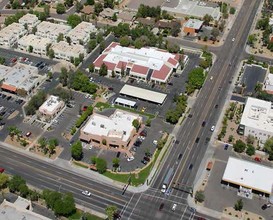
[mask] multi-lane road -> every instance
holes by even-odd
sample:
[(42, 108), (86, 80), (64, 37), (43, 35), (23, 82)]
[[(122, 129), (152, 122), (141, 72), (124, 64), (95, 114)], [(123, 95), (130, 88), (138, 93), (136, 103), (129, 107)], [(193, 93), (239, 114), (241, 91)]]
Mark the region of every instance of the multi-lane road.
[[(223, 46), (213, 50), (217, 56), (216, 61), (210, 72), (208, 78), (213, 75), (213, 80), (207, 80), (200, 92), (195, 104), (191, 110), (192, 117), (186, 119), (176, 135), (177, 142), (170, 150), (149, 190), (142, 193), (134, 193), (127, 192), (122, 196), (122, 190), (110, 185), (107, 185), (96, 180), (92, 180), (83, 176), (30, 157), (20, 153), (4, 148), (0, 148), (0, 165), (6, 168), (9, 173), (21, 175), (30, 184), (36, 186), (42, 189), (47, 188), (63, 192), (69, 191), (73, 193), (77, 203), (101, 212), (104, 212), (105, 207), (110, 204), (116, 205), (122, 212), (122, 219), (194, 219), (194, 214), (188, 208), (186, 199), (189, 194), (173, 188), (169, 196), (160, 193), (160, 189), (164, 178), (169, 168), (174, 166), (175, 170), (175, 174), (171, 186), (183, 189), (184, 185), (189, 186), (193, 186), (198, 168), (207, 148), (206, 139), (211, 137), (210, 127), (216, 123), (221, 111), (230, 86), (229, 82), (235, 73), (236, 68), (241, 59), (244, 55), (245, 42), (259, 5), (260, 1), (256, 0), (245, 0), (240, 12)], [(91, 198), (81, 195), (81, 190), (89, 190), (92, 194)], [(176, 212), (171, 211), (171, 207), (174, 203), (178, 204)], [(162, 211), (158, 211), (161, 203), (165, 203)], [(178, 161), (178, 154), (183, 154), (182, 159)], [(201, 123), (206, 120), (206, 125), (202, 128)], [(192, 170), (188, 170), (191, 163), (193, 166)], [(215, 105), (220, 106), (215, 109)], [(231, 40), (235, 37), (235, 41)]]

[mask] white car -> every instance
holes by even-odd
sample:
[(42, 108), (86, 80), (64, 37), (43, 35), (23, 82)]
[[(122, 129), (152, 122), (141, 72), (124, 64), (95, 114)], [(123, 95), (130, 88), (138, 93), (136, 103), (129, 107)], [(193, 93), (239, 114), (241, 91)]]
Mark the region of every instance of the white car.
[(176, 210), (177, 204), (173, 204), (172, 209), (172, 211), (175, 211)]
[(212, 77), (211, 75), (210, 80), (213, 80), (213, 76)]
[(232, 38), (232, 42), (236, 41), (235, 40), (235, 38)]
[(131, 157), (127, 158), (128, 163), (129, 162), (135, 159), (134, 158), (132, 155)]
[(215, 126), (213, 125), (210, 130), (213, 132), (215, 130)]
[(91, 196), (91, 192), (90, 192), (86, 190), (81, 192), (83, 193), (82, 194), (89, 197)]

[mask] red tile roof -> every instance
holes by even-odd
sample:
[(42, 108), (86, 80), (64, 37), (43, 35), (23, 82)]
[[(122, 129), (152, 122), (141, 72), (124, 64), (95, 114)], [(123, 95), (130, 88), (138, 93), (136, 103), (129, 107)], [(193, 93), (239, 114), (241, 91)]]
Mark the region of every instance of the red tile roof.
[(108, 70), (114, 70), (116, 66), (116, 64), (114, 63), (107, 62), (105, 61), (104, 63), (107, 67)]
[(175, 68), (177, 66), (178, 62), (176, 59), (170, 57), (167, 62), (168, 62), (174, 66)]
[(131, 70), (133, 72), (139, 73), (140, 74), (147, 75), (149, 68), (147, 67), (135, 64), (134, 64)]
[(151, 77), (155, 79), (166, 80), (166, 78), (169, 74), (171, 72), (171, 68), (164, 64), (164, 66), (163, 64), (160, 70), (154, 70)]
[(106, 56), (106, 54), (102, 54), (93, 62), (94, 66), (100, 68), (102, 64), (104, 59)]
[(17, 88), (14, 86), (6, 84), (3, 83), (1, 87), (2, 89), (7, 90), (12, 92), (16, 92)]
[(121, 45), (117, 42), (113, 42), (105, 49), (109, 49), (114, 48), (118, 45)]
[(174, 59), (178, 61), (179, 61), (180, 57), (181, 55), (182, 57), (180, 58), (183, 58), (183, 55), (177, 54), (176, 53)]
[(127, 63), (128, 62), (121, 61), (120, 60), (116, 66), (117, 69), (121, 69), (124, 68), (125, 70)]

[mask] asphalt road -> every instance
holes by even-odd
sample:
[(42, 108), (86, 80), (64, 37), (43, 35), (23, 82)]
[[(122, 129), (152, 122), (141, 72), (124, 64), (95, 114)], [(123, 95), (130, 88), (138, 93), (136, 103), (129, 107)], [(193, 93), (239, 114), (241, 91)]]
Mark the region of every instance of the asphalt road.
[[(189, 211), (186, 199), (189, 194), (173, 189), (169, 196), (164, 195), (159, 192), (164, 178), (169, 167), (175, 167), (176, 171), (172, 183), (173, 186), (180, 187), (184, 184), (188, 186), (192, 186), (200, 163), (207, 148), (206, 142), (206, 138), (211, 136), (210, 127), (215, 124), (218, 118), (230, 85), (228, 83), (232, 76), (235, 72), (236, 66), (245, 55), (244, 49), (247, 36), (258, 7), (259, 1), (245, 0), (244, 4), (223, 46), (214, 50), (217, 55), (217, 59), (209, 75), (214, 77), (212, 81), (208, 80), (203, 87), (196, 101), (196, 103), (191, 110), (192, 118), (187, 118), (184, 122), (176, 137), (179, 142), (171, 150), (154, 182), (149, 190), (141, 194), (137, 194), (125, 193), (125, 195), (121, 195), (121, 190), (111, 186), (89, 179), (38, 160), (23, 156), (16, 152), (10, 152), (6, 149), (0, 147), (0, 165), (6, 168), (9, 173), (21, 175), (28, 183), (41, 188), (48, 188), (63, 191), (69, 191), (73, 193), (77, 202), (95, 210), (103, 212), (105, 207), (109, 204), (114, 204), (123, 211), (122, 219), (195, 219), (194, 214)], [(85, 197), (81, 195), (81, 190), (90, 190), (93, 195), (90, 197)], [(179, 206), (175, 212), (171, 212), (171, 205), (176, 202)], [(177, 157), (180, 153), (184, 154), (181, 160), (177, 162)], [(158, 211), (161, 203), (165, 203), (162, 211)], [(207, 122), (205, 127), (201, 126), (203, 120)], [(193, 168), (191, 171), (187, 168), (193, 163)], [(219, 108), (215, 109), (215, 104), (219, 104)], [(197, 137), (199, 138), (199, 142), (195, 143)], [(233, 37), (235, 37), (235, 41), (231, 42)]]

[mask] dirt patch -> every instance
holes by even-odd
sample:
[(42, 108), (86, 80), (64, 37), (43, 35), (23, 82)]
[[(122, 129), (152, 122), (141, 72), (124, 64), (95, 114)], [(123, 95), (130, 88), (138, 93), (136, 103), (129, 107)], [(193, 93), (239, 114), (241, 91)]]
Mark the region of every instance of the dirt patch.
[(15, 118), (19, 113), (19, 111), (17, 110), (15, 111), (7, 118), (8, 120), (11, 119)]
[(227, 216), (228, 216), (239, 219), (246, 220), (263, 220), (265, 219), (261, 216), (251, 212), (245, 211), (247, 210), (237, 211), (233, 209), (235, 208), (231, 207), (228, 207), (224, 209), (223, 213), (225, 214), (222, 219), (228, 219)]
[(55, 152), (54, 154), (50, 155), (47, 153), (48, 154), (44, 154), (40, 148), (36, 145), (32, 147), (28, 150), (31, 152), (40, 156), (46, 157), (51, 159), (54, 160), (60, 155), (63, 150), (63, 148), (59, 146), (56, 147)]
[[(5, 138), (4, 142), (11, 145), (22, 149), (26, 149), (29, 144), (31, 143), (30, 141), (24, 138), (19, 138), (19, 139), (16, 137), (11, 138), (9, 135), (8, 135), (6, 139)], [(26, 146), (23, 146), (23, 142), (26, 142)]]

